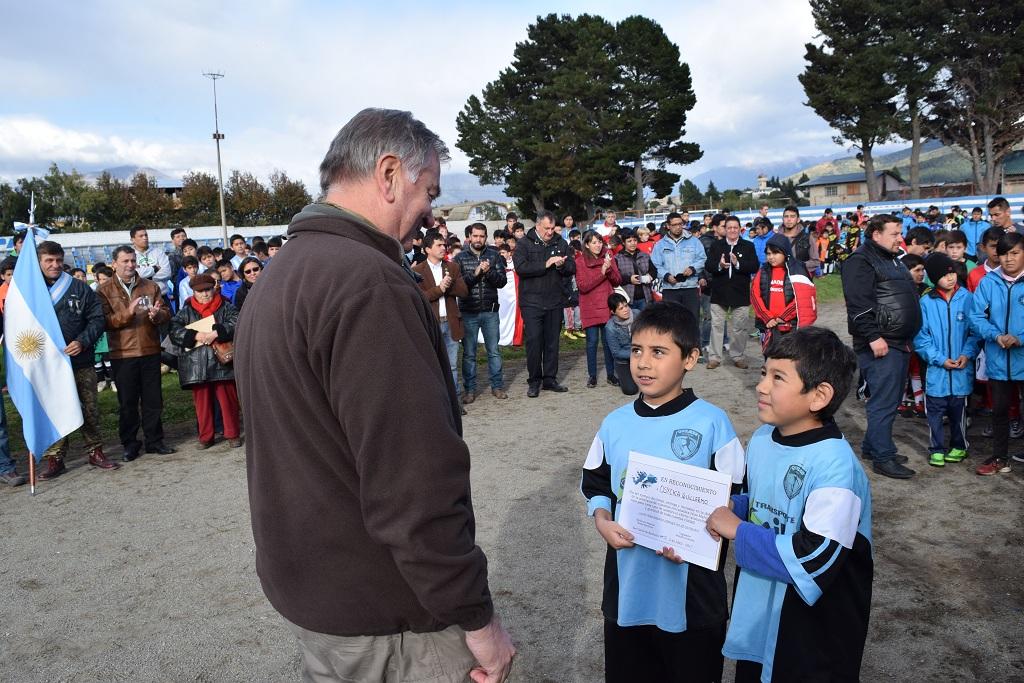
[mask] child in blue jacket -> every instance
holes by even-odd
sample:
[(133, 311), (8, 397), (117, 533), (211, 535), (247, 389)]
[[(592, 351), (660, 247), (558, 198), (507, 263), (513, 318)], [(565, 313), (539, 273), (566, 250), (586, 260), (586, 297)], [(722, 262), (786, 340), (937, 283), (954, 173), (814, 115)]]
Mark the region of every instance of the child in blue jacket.
[[(967, 456), (966, 425), (967, 397), (972, 393), (975, 361), (981, 341), (971, 332), (969, 318), (972, 307), (972, 296), (966, 289), (959, 286), (956, 264), (946, 254), (936, 253), (928, 257), (925, 266), (929, 278), (936, 286), (920, 299), (923, 324), (914, 341), (914, 349), (929, 366), (926, 376), (925, 404), (930, 430), (930, 448), (929, 465), (942, 467), (947, 462), (960, 462)], [(950, 428), (950, 448), (944, 449), (943, 417), (948, 417)]]
[[(984, 276), (974, 293), (970, 319), (972, 330), (984, 340), (986, 374), (989, 378), (993, 401), (992, 428), (992, 455), (975, 470), (980, 476), (1011, 472), (1007, 458), (1009, 430), (1008, 410), (1012, 389), (1024, 380), (1024, 348), (1021, 341), (1024, 336), (1024, 236), (1013, 231), (1000, 236), (996, 249), (1001, 265)], [(1014, 459), (1024, 461), (1024, 456), (1017, 455)]]

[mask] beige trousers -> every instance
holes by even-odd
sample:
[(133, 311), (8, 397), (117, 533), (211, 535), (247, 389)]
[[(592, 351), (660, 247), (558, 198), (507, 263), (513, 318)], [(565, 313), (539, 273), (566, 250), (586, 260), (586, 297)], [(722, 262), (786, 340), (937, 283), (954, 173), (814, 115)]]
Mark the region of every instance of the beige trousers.
[(716, 304), (711, 304), (711, 335), (709, 359), (721, 361), (724, 354), (724, 337), (726, 329), (726, 324), (728, 320), (729, 354), (732, 359), (736, 360), (744, 357), (747, 339), (752, 327), (752, 323), (749, 313), (749, 307), (745, 306), (728, 309)]
[(462, 683), (470, 681), (469, 671), (478, 664), (466, 645), (463, 629), (453, 625), (442, 631), (430, 633), (405, 632), (391, 635), (342, 637), (310, 631), (285, 620), (299, 641), (303, 660), (303, 682), (308, 683), (363, 682), (370, 683)]

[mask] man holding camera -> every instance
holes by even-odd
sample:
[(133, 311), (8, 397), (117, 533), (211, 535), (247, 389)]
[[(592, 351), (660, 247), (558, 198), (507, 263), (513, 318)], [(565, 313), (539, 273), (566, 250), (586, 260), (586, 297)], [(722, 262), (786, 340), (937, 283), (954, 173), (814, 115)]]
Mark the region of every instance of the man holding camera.
[(695, 238), (691, 232), (684, 229), (684, 220), (679, 213), (673, 212), (668, 215), (668, 234), (656, 243), (652, 251), (651, 260), (658, 273), (662, 274), (662, 296), (665, 301), (675, 302), (684, 306), (693, 314), (695, 319), (699, 319), (700, 296), (699, 283), (704, 277), (705, 250), (699, 239)]
[(169, 321), (170, 314), (163, 302), (160, 287), (137, 272), (136, 250), (129, 246), (118, 246), (113, 253), (114, 276), (96, 289), (105, 314), (112, 373), (118, 390), (119, 412), (119, 436), (124, 449), (123, 459), (126, 463), (139, 457), (142, 445), (136, 438), (141, 421), (147, 453), (169, 454), (176, 451), (164, 445), (162, 423), (162, 394), (160, 370), (160, 343), (159, 326)]

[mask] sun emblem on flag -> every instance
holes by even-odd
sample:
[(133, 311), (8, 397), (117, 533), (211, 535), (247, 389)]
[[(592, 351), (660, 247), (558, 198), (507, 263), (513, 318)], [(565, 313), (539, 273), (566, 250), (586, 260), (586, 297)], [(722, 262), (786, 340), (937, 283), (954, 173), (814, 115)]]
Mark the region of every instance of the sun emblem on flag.
[(18, 334), (15, 340), (14, 349), (15, 355), (21, 360), (37, 360), (42, 357), (45, 345), (45, 339), (43, 331), (37, 328), (23, 331)]

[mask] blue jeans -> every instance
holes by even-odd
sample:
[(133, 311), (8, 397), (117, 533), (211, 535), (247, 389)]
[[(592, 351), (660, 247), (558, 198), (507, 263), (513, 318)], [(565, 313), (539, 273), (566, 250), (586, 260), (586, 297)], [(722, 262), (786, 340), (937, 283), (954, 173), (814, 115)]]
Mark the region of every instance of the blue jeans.
[(10, 453), (8, 433), (8, 426), (5, 406), (0, 402), (0, 474), (7, 473), (15, 471), (15, 463), (12, 459)]
[(946, 454), (943, 424), (943, 417), (948, 415), (950, 431), (950, 448), (967, 450), (967, 442), (965, 437), (966, 423), (966, 396), (956, 396), (938, 397), (926, 395), (925, 400), (926, 414), (930, 430), (930, 453), (940, 452)]
[(587, 361), (588, 371), (589, 378), (597, 378), (597, 352), (598, 338), (600, 336), (603, 347), (607, 378), (615, 377), (615, 365), (614, 358), (608, 345), (608, 341), (604, 329), (604, 325), (594, 325), (585, 328)]
[(500, 328), (499, 312), (462, 313), (462, 317), (465, 334), (463, 341), (463, 356), (462, 369), (466, 393), (476, 391), (476, 358), (479, 333), (482, 329), (487, 358), (490, 386), (492, 390), (503, 388), (502, 359), (499, 348)]
[(639, 299), (639, 300), (630, 301), (629, 305), (632, 310), (636, 312), (642, 311), (645, 307), (647, 302), (646, 299)]
[(457, 362), (460, 343), (452, 339), (448, 322), (442, 322), (440, 325), (447, 351), (454, 384), (457, 394), (461, 395), (461, 389), (458, 380)]
[(866, 405), (867, 424), (862, 445), (862, 454), (877, 463), (891, 461), (897, 454), (897, 449), (892, 437), (892, 428), (907, 379), (910, 352), (890, 346), (887, 354), (880, 358), (875, 358), (870, 348), (857, 352), (858, 364), (865, 377), (870, 395)]

